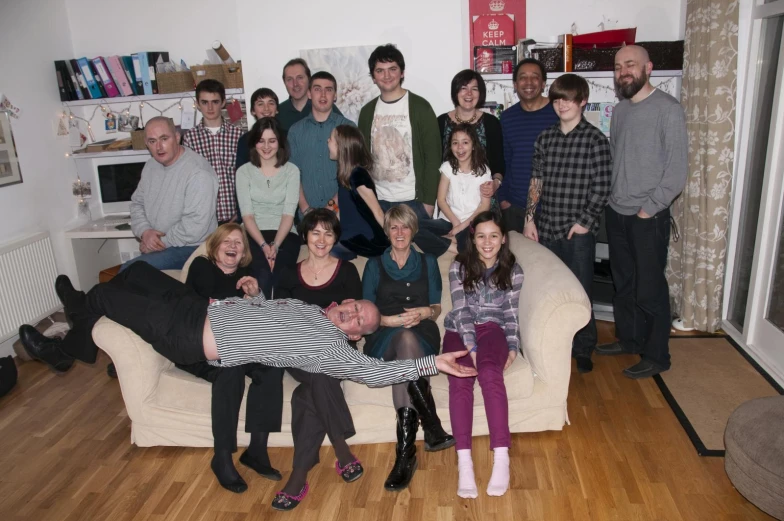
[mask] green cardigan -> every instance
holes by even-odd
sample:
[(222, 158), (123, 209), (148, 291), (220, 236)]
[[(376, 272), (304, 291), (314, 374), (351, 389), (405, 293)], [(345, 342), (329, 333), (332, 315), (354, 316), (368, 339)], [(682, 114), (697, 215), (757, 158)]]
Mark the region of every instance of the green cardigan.
[[(423, 98), (409, 91), (409, 114), (412, 130), (412, 151), (416, 181), (415, 190), (415, 199), (420, 202), (435, 206), (440, 176), (439, 168), (442, 162), (441, 138), (436, 116), (430, 104)], [(366, 145), (371, 149), (371, 130), (378, 96), (362, 107), (359, 117), (358, 127), (365, 139)]]

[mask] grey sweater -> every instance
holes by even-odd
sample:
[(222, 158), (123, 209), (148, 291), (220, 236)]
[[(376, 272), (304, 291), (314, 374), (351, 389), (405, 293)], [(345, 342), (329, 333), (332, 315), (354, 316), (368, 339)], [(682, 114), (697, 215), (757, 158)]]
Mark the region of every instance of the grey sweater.
[(688, 167), (687, 152), (688, 146), (684, 110), (676, 99), (657, 89), (647, 98), (634, 104), (624, 99), (615, 107), (611, 121), (610, 142), (613, 159), (612, 188), (609, 204), (614, 210), (623, 215), (634, 215), (641, 209), (652, 216), (668, 207), (685, 187)]
[(183, 147), (183, 153), (176, 162), (167, 168), (153, 158), (148, 160), (143, 170), (140, 182), (132, 197), (130, 208), (132, 230), (135, 236), (140, 238), (145, 231), (153, 229), (166, 233), (161, 239), (166, 247), (195, 246), (203, 242), (209, 234), (217, 228), (216, 207), (218, 184), (217, 176), (207, 160), (187, 147)]

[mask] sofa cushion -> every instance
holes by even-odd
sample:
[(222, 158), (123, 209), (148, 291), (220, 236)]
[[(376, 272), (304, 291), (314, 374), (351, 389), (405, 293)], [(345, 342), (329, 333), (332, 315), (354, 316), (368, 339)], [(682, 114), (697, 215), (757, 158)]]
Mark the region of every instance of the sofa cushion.
[[(534, 387), (534, 378), (529, 364), (522, 356), (518, 356), (504, 375), (504, 379), (507, 391), (507, 396), (510, 401), (517, 399), (530, 397), (533, 393)], [(346, 401), (350, 406), (357, 405), (375, 405), (393, 407), (392, 394), (388, 388), (371, 388), (351, 382), (344, 382), (343, 388)], [(448, 404), (448, 378), (442, 374), (431, 378), (431, 383), (433, 395), (437, 404)], [(483, 406), (484, 402), (480, 386), (476, 384), (474, 388), (474, 407)]]

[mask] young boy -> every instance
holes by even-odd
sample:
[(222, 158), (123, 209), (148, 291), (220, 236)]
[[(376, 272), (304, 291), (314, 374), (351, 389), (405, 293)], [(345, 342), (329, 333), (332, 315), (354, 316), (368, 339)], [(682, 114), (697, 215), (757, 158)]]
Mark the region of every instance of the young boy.
[[(583, 111), (589, 96), (589, 86), (585, 79), (575, 74), (565, 74), (556, 79), (549, 91), (549, 96), (560, 122), (542, 131), (535, 143), (524, 230), (524, 236), (541, 243), (556, 254), (576, 275), (590, 299), (593, 278), (595, 251), (595, 236), (598, 232), (600, 215), (608, 201), (611, 188), (612, 162), (609, 141), (603, 133), (584, 119)], [(592, 312), (591, 321), (574, 336), (572, 354), (576, 359), (578, 372), (590, 372), (593, 366), (591, 356), (597, 341), (595, 319)], [(534, 220), (540, 201), (541, 206)]]
[(202, 120), (197, 126), (187, 131), (183, 139), (183, 144), (207, 159), (217, 174), (219, 182), (216, 211), (218, 224), (235, 221), (237, 217), (235, 188), (236, 156), (238, 142), (242, 134), (241, 129), (222, 119), (221, 112), (226, 103), (224, 85), (216, 80), (208, 79), (200, 82), (196, 88), (197, 109), (202, 113)]

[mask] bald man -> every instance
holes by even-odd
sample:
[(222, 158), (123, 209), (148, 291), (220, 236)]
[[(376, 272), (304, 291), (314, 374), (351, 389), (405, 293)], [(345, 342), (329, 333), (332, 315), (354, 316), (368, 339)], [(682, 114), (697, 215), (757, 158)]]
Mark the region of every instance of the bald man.
[(170, 118), (156, 117), (149, 120), (145, 128), (146, 145), (152, 157), (145, 165), (140, 181), (133, 195), (130, 207), (132, 232), (140, 241), (141, 255), (125, 263), (122, 269), (134, 262), (142, 260), (159, 269), (180, 269), (195, 249), (217, 227), (216, 206), (218, 183), (216, 174), (206, 159), (186, 147), (180, 146), (180, 135)]
[(665, 276), (670, 229), (670, 206), (685, 186), (687, 174), (687, 140), (684, 110), (676, 99), (651, 85), (649, 79), (653, 66), (646, 50), (638, 46), (626, 46), (617, 53), (615, 59), (615, 88), (621, 100), (615, 108), (611, 122), (610, 142), (613, 159), (612, 189), (606, 213), (606, 225), (615, 295), (613, 304), (617, 341), (596, 347), (596, 353), (601, 355), (640, 354), (640, 362), (622, 371), (627, 377), (635, 379), (653, 376), (670, 368), (670, 358), (668, 345), (671, 319), (668, 285)]

